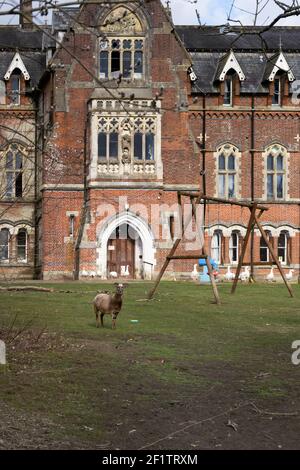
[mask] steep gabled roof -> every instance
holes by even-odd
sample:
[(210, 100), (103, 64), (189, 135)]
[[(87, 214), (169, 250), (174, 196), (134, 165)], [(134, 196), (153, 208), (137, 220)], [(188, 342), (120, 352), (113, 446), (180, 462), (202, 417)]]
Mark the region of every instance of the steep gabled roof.
[(264, 79), (267, 81), (273, 81), (277, 73), (277, 72), (281, 71), (286, 72), (289, 80), (291, 82), (295, 80), (295, 77), (289, 64), (288, 63), (286, 58), (282, 51), (279, 51), (278, 53), (273, 56), (269, 59), (265, 70)]
[(276, 52), (282, 48), (283, 51), (300, 51), (300, 27), (274, 27), (269, 30), (262, 33), (264, 27), (255, 27), (251, 26), (235, 27), (230, 26), (230, 32), (224, 32), (219, 26), (186, 26), (176, 25), (176, 30), (186, 47), (190, 51), (211, 51), (226, 52), (231, 49), (235, 51), (255, 51)]
[(14, 56), (4, 76), (4, 80), (9, 80), (12, 73), (15, 69), (19, 69), (23, 75), (26, 81), (30, 79), (30, 75), (19, 53), (17, 52)]
[(227, 73), (230, 69), (232, 69), (238, 74), (240, 81), (244, 81), (245, 79), (245, 75), (233, 51), (231, 49), (226, 55), (222, 57), (220, 61), (216, 72), (215, 79), (220, 81), (224, 81), (225, 78)]

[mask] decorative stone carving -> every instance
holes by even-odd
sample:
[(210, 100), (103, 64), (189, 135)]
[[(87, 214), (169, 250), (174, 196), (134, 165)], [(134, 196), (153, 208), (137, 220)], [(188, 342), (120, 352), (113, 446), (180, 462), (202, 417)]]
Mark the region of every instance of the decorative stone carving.
[(132, 127), (131, 123), (129, 119), (125, 119), (121, 124), (121, 145), (122, 153), (121, 157), (122, 161), (123, 164), (130, 163), (131, 161), (131, 139)]
[(101, 174), (118, 174), (119, 172), (119, 164), (117, 163), (102, 163), (98, 164), (98, 172)]
[(106, 18), (104, 22), (103, 27), (104, 31), (108, 33), (119, 32), (119, 33), (142, 32), (142, 26), (139, 20), (129, 9), (122, 7), (118, 7), (111, 12)]

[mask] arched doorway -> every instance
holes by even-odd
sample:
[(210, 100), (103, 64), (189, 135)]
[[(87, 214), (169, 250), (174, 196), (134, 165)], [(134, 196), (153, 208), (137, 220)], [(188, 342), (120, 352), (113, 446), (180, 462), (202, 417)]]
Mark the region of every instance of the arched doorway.
[(97, 260), (98, 268), (98, 275), (105, 279), (117, 276), (132, 279), (138, 278), (151, 279), (153, 272), (155, 261), (154, 256), (155, 252), (153, 235), (147, 223), (137, 215), (128, 211), (116, 215), (109, 219), (106, 223), (102, 224), (98, 232), (98, 250), (97, 248), (98, 256)]
[(112, 233), (108, 241), (107, 248), (107, 277), (127, 277), (133, 279), (137, 277), (142, 277), (142, 267), (137, 261), (138, 257), (136, 255), (136, 242), (138, 241), (139, 237), (136, 231), (126, 223), (117, 227)]

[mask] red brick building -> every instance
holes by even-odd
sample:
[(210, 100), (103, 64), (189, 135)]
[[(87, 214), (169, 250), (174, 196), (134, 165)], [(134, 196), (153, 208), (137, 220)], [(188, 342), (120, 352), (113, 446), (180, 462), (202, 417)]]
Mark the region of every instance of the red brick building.
[[(300, 255), (299, 231), (300, 221), (300, 111), (296, 90), (300, 77), (300, 28), (275, 28), (263, 34), (263, 42), (251, 27), (240, 37), (238, 29), (227, 32), (214, 27), (174, 26), (168, 13), (158, 0), (152, 0), (141, 6), (133, 2), (88, 3), (79, 10), (59, 9), (53, 13), (53, 27), (37, 28), (28, 22), (22, 27), (11, 27), (5, 34), (11, 38), (11, 47), (1, 52), (6, 61), (1, 67), (1, 153), (2, 190), (0, 205), (0, 275), (14, 277), (27, 275), (46, 279), (94, 277), (105, 279), (111, 277), (150, 278), (157, 273), (170, 247), (179, 225), (177, 194), (178, 189), (203, 190), (210, 196), (236, 200), (262, 202), (270, 207), (261, 220), (286, 271), (294, 269), (294, 280), (299, 275)], [(211, 256), (220, 264), (222, 273), (237, 264), (249, 210), (213, 203), (206, 208), (206, 220), (202, 223)], [(260, 236), (255, 230), (247, 258), (268, 263), (271, 255)], [(193, 262), (172, 261), (168, 272), (169, 276), (191, 275)], [(192, 228), (182, 250), (197, 250)], [(255, 274), (264, 276), (269, 268), (256, 268)], [(7, 115), (10, 121), (10, 130), (5, 130)]]

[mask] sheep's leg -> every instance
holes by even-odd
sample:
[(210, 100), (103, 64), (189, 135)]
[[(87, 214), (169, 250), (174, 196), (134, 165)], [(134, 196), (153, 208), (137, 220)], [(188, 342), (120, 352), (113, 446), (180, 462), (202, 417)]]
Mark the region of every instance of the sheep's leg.
[(101, 326), (104, 327), (103, 319), (104, 315), (104, 313), (101, 313)]
[(112, 329), (115, 329), (116, 327), (116, 321), (117, 315), (118, 314), (114, 313), (112, 315)]
[(96, 319), (96, 326), (98, 329), (99, 325), (99, 314), (98, 310), (96, 306), (94, 306), (94, 308)]

